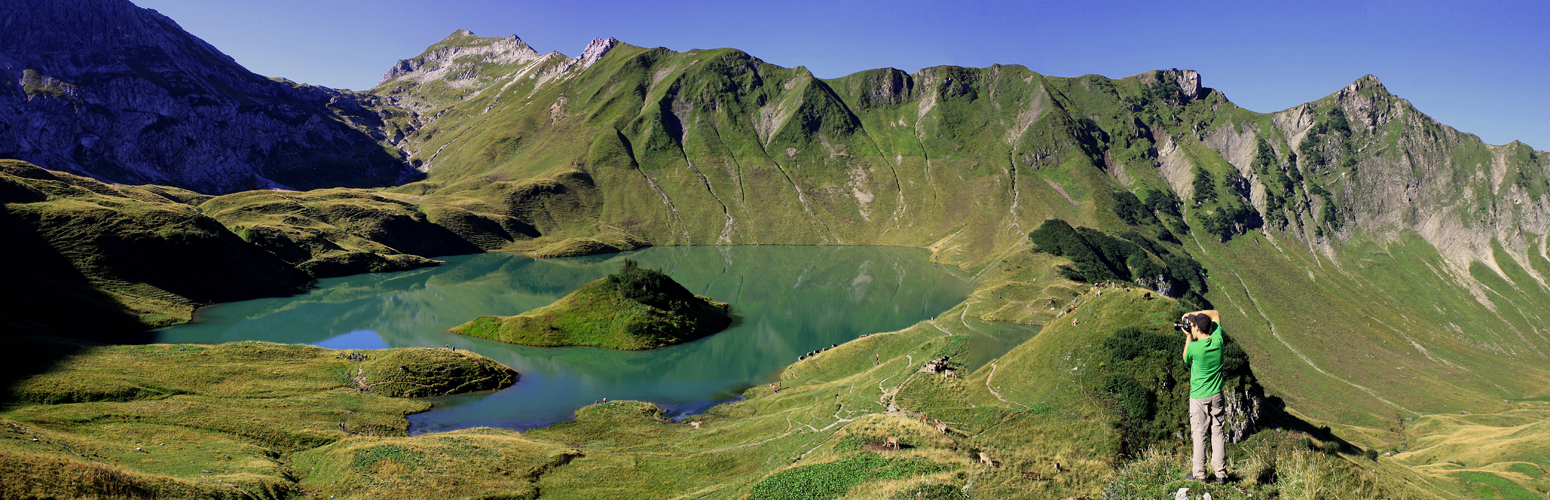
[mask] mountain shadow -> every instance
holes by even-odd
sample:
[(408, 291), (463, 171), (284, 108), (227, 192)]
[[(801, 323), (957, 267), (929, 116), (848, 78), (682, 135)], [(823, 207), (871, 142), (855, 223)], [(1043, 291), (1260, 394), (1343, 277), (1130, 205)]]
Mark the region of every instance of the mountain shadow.
[(50, 169), (68, 171), (115, 183), (170, 185), (215, 194), (254, 189), (390, 186), (424, 178), (394, 147), (382, 145), (382, 117), (367, 109), (379, 98), (258, 76), (154, 10), (140, 8), (125, 0), (92, 2), (49, 2), (0, 5), (5, 27), (0, 33), (0, 77), (11, 84), (0, 86), (0, 157), (19, 159)]

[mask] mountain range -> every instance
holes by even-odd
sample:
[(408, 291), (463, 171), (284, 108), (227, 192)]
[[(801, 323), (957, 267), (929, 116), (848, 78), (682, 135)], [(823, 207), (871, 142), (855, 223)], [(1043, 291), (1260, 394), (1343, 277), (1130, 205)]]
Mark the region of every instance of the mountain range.
[[(376, 88), (355, 93), (256, 76), (159, 14), (122, 1), (82, 1), (0, 6), (0, 158), (0, 197), (5, 261), (44, 263), (13, 276), (0, 306), (0, 320), (21, 330), (115, 341), (147, 328), (188, 320), (199, 304), (296, 289), (312, 278), (436, 265), (435, 256), (484, 251), (518, 251), (553, 257), (613, 252), (653, 245), (890, 245), (926, 248), (934, 260), (973, 272), (976, 290), (960, 312), (983, 319), (1052, 328), (1088, 285), (1107, 279), (1136, 283), (1199, 307), (1215, 307), (1252, 360), (1259, 382), (1299, 417), (1329, 425), (1375, 447), (1394, 447), (1407, 438), (1389, 424), (1444, 413), (1505, 411), (1550, 396), (1550, 239), (1550, 154), (1517, 142), (1498, 146), (1439, 123), (1368, 75), (1310, 102), (1269, 114), (1241, 109), (1192, 70), (1163, 69), (1123, 78), (1047, 76), (1021, 66), (875, 69), (827, 80), (732, 49), (675, 51), (598, 38), (575, 57), (535, 51), (517, 37), (481, 37), (461, 30), (390, 68)], [(1030, 240), (1050, 220), (1059, 220), (1091, 250)], [(1411, 469), (1453, 481), (1417, 462)], [(1027, 273), (1004, 270), (1038, 261)], [(1540, 460), (1510, 456), (1491, 463)]]

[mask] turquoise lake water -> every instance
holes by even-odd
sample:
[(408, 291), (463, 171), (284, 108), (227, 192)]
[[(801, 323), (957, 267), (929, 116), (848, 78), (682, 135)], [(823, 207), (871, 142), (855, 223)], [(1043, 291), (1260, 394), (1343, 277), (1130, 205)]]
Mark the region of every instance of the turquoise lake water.
[[(425, 269), (320, 280), (316, 288), (300, 295), (221, 304), (199, 310), (195, 322), (158, 331), (157, 343), (211, 343), (252, 340), (315, 345), (337, 349), (369, 349), (452, 346), (477, 352), (520, 371), (520, 381), (506, 390), (434, 399), (433, 410), (410, 416), (412, 434), (481, 426), (527, 429), (571, 419), (576, 409), (602, 399), (650, 401), (677, 415), (690, 414), (736, 397), (746, 386), (771, 382), (781, 369), (809, 350), (849, 341), (863, 334), (902, 329), (964, 301), (970, 288), (960, 270), (928, 262), (925, 250), (890, 247), (743, 246), (739, 247), (658, 247), (608, 256), (536, 260), (512, 254), (484, 254), (443, 258), (449, 264)], [(615, 271), (625, 257), (662, 270), (693, 292), (731, 304), (737, 319), (731, 328), (695, 342), (649, 351), (631, 352), (592, 348), (536, 348), (450, 334), (445, 330), (481, 315), (513, 315), (551, 303), (586, 283)], [(1005, 336), (991, 335), (973, 342), (987, 346), (982, 356), (1011, 347)], [(983, 331), (1007, 330), (1009, 326), (977, 323)]]

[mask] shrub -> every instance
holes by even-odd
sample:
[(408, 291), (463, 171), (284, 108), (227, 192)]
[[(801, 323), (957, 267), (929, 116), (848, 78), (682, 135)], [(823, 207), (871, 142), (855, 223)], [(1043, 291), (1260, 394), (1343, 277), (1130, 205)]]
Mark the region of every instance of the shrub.
[(1124, 411), (1127, 417), (1132, 419), (1149, 420), (1153, 416), (1155, 408), (1155, 394), (1143, 387), (1132, 377), (1120, 374), (1110, 374), (1104, 381), (1101, 388), (1102, 391), (1111, 395)]
[(1135, 226), (1156, 224), (1157, 219), (1143, 202), (1134, 194), (1128, 191), (1117, 191), (1111, 194), (1114, 202), (1113, 209), (1116, 215), (1127, 224)]
[(624, 259), (618, 272), (607, 277), (607, 282), (613, 285), (626, 298), (657, 308), (679, 312), (686, 308), (693, 298), (693, 294), (659, 270), (642, 268), (633, 259)]
[(1179, 347), (1183, 341), (1170, 335), (1144, 331), (1137, 327), (1122, 327), (1105, 340), (1104, 344), (1113, 361), (1128, 361), (1140, 356), (1161, 352), (1165, 359), (1173, 359), (1167, 353)]
[(1206, 203), (1214, 202), (1217, 198), (1215, 178), (1209, 172), (1198, 166), (1194, 168), (1194, 179), (1193, 184), (1194, 192), (1192, 200), (1195, 206), (1200, 206)]
[(1369, 448), (1365, 451), (1364, 455), (1368, 460), (1375, 461), (1378, 459), (1379, 454), (1377, 450)]
[(1144, 205), (1155, 212), (1176, 217), (1181, 215), (1179, 207), (1181, 203), (1176, 194), (1169, 190), (1150, 189), (1144, 190)]

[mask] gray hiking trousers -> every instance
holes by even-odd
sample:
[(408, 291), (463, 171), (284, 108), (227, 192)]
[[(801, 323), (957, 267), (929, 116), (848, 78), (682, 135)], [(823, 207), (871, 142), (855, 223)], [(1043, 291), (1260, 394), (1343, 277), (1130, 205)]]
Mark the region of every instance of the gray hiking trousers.
[(1208, 398), (1190, 398), (1190, 424), (1193, 440), (1192, 471), (1197, 478), (1205, 478), (1207, 472), (1205, 459), (1206, 441), (1208, 432), (1211, 446), (1211, 472), (1218, 478), (1225, 478), (1223, 423), (1224, 411), (1222, 393), (1218, 393)]

